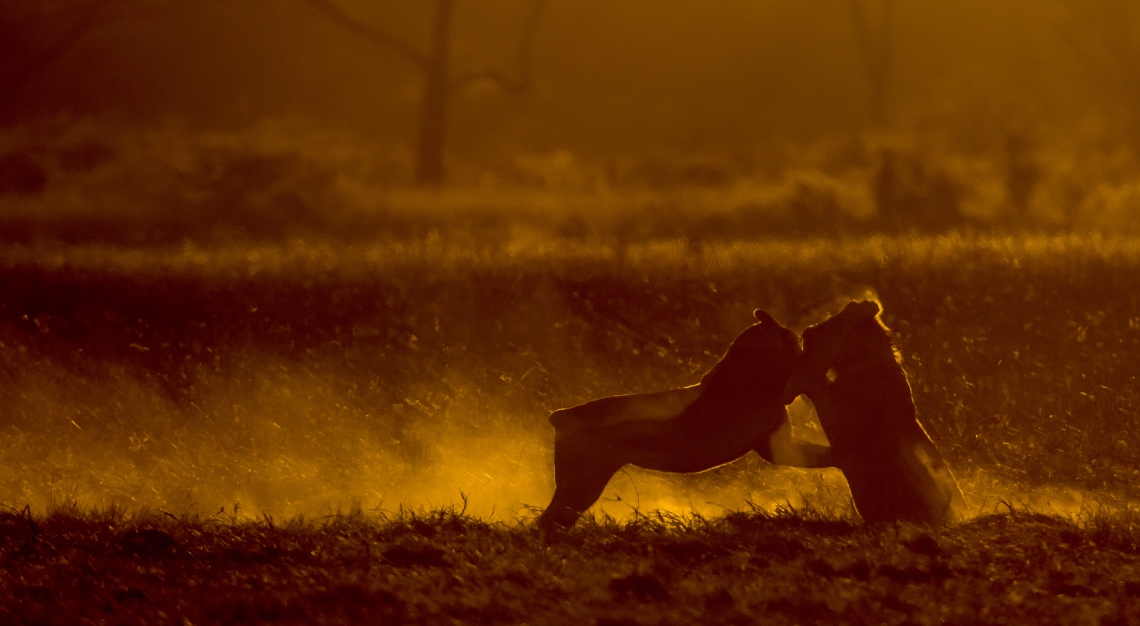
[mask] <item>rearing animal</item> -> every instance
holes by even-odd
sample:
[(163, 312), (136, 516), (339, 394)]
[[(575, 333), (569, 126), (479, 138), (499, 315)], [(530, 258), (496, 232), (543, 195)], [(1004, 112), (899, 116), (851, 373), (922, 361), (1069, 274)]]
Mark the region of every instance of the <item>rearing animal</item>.
[(800, 370), (802, 357), (798, 337), (762, 310), (753, 312), (758, 321), (741, 333), (733, 342), (724, 357), (694, 386), (658, 392), (608, 397), (553, 412), (549, 419), (555, 430), (555, 494), (538, 520), (543, 531), (567, 529), (600, 497), (611, 477), (626, 464), (667, 472), (700, 472), (731, 462), (753, 450), (772, 463), (810, 468), (829, 467), (828, 447), (793, 439), (782, 394), (788, 380)]
[[(788, 404), (803, 392), (812, 403), (830, 443), (834, 465), (842, 470), (848, 482), (856, 509), (866, 522), (906, 521), (938, 524), (958, 519), (965, 513), (966, 504), (959, 487), (943, 457), (918, 420), (909, 383), (888, 334), (878, 316), (881, 307), (874, 301), (849, 302), (840, 313), (803, 331), (804, 371), (790, 380), (784, 399)], [(834, 381), (828, 380), (828, 371), (834, 371)]]

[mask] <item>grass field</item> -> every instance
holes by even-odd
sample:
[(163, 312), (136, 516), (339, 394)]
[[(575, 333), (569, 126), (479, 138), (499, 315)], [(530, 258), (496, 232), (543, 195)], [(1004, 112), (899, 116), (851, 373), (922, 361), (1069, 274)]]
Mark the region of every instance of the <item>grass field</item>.
[(562, 542), (546, 545), (531, 529), (474, 520), (446, 511), (384, 519), (358, 513), (307, 521), (262, 519), (237, 523), (225, 517), (174, 520), (160, 515), (130, 517), (113, 511), (81, 513), (63, 511), (43, 518), (0, 513), (0, 620), (8, 624), (155, 623), (594, 624), (934, 624), (939, 623), (1128, 624), (1140, 619), (1140, 551), (1135, 519), (1087, 520), (1083, 525), (1028, 513), (990, 516), (948, 528), (932, 529), (908, 526), (873, 528), (801, 514), (734, 514), (717, 519), (685, 518), (642, 519), (628, 524), (587, 524)]
[[(551, 488), (547, 411), (603, 395), (689, 385), (711, 366), (759, 306), (799, 329), (822, 318), (836, 301), (873, 291), (881, 300), (912, 380), (920, 416), (953, 464), (979, 511), (1044, 486), (1067, 509), (1092, 494), (1129, 500), (1137, 496), (1136, 372), (1140, 370), (1140, 240), (1062, 237), (1027, 239), (952, 236), (757, 243), (700, 247), (678, 241), (625, 246), (525, 242), (495, 250), (439, 241), (359, 246), (297, 244), (219, 249), (6, 248), (0, 257), (5, 429), (0, 500), (43, 510), (54, 503), (161, 508), (177, 513), (210, 512), (237, 502), (252, 514), (330, 513), (339, 506), (445, 505), (468, 493), (473, 513), (513, 515), (521, 504), (544, 505)], [(675, 481), (633, 471), (621, 476), (612, 513), (657, 506), (710, 513), (706, 501), (737, 509), (746, 496), (768, 507), (808, 491), (817, 505), (838, 494), (826, 473), (762, 470), (757, 462)]]
[[(321, 622), (383, 616), (407, 622), (678, 623), (706, 613), (726, 622), (764, 617), (869, 623), (952, 620), (1084, 622), (1136, 620), (1139, 432), (1133, 425), (1140, 389), (1140, 239), (1094, 236), (908, 236), (695, 243), (687, 240), (628, 242), (512, 235), (490, 245), (445, 233), (385, 243), (308, 242), (145, 248), (8, 244), (0, 254), (0, 501), (11, 508), (0, 520), (6, 610), (16, 619), (38, 624), (108, 609), (111, 620), (218, 622), (233, 619)], [(622, 471), (597, 508), (606, 518), (547, 548), (527, 528), (532, 507), (544, 506), (553, 488), (547, 411), (604, 395), (693, 384), (761, 307), (797, 330), (822, 318), (841, 300), (870, 293), (880, 298), (913, 385), (919, 415), (957, 473), (978, 520), (945, 530), (853, 526), (840, 474), (766, 467), (754, 458), (692, 477)], [(793, 405), (797, 431), (820, 438), (806, 405)], [(446, 512), (464, 499), (468, 518)]]

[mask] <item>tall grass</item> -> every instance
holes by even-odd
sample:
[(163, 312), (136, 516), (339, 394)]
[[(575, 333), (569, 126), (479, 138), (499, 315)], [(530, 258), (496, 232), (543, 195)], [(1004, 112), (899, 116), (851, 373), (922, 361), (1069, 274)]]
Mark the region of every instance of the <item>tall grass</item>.
[(43, 515), (0, 511), (0, 580), (0, 619), (7, 623), (154, 623), (174, 620), (195, 623), (536, 623), (825, 623), (850, 624), (977, 622), (1056, 624), (1134, 623), (1140, 615), (1140, 574), (1135, 516), (1063, 519), (1013, 511), (936, 529), (906, 524), (869, 527), (819, 516), (811, 510), (739, 513), (718, 517), (647, 515), (626, 523), (587, 521), (571, 535), (547, 542), (533, 528), (471, 519), (455, 508), (383, 516), (359, 511), (309, 518), (252, 517), (228, 510), (210, 517), (65, 508)]
[(504, 246), (528, 237), (622, 244), (681, 238), (703, 243), (748, 241), (760, 237), (914, 232), (939, 233), (957, 230), (1111, 233), (1140, 233), (1140, 160), (1128, 149), (1109, 141), (1076, 143), (1046, 136), (995, 138), (991, 149), (968, 148), (922, 133), (821, 140), (811, 145), (759, 146), (734, 162), (704, 154), (580, 156), (564, 151), (515, 155), (481, 163), (452, 162), (453, 186), (430, 191), (408, 188), (412, 161), (407, 154), (297, 120), (276, 119), (240, 131), (204, 133), (172, 124), (147, 128), (120, 128), (92, 120), (44, 122), (0, 131), (0, 240), (24, 242), (107, 243), (120, 245), (237, 242), (244, 244), (324, 237), (360, 242), (436, 237)]
[[(548, 411), (602, 395), (653, 390), (696, 382), (761, 306), (797, 329), (819, 320), (840, 300), (872, 292), (880, 298), (909, 372), (920, 416), (960, 477), (972, 504), (984, 511), (1012, 502), (1072, 512), (1108, 505), (1127, 508), (1137, 495), (1140, 440), (1134, 425), (1140, 355), (1140, 239), (1093, 236), (1006, 237), (951, 235), (696, 244), (685, 239), (629, 244), (519, 238), (497, 248), (435, 236), (392, 243), (286, 243), (205, 248), (190, 244), (169, 248), (6, 246), (0, 260), (0, 502), (43, 509), (58, 501), (207, 513), (224, 506), (277, 515), (330, 512), (354, 504), (364, 508), (445, 505), (467, 494), (474, 514), (508, 520), (546, 502), (552, 488)], [(702, 475), (668, 476), (630, 470), (619, 475), (599, 508), (619, 517), (656, 508), (712, 514), (741, 507), (813, 504), (843, 514), (846, 493), (837, 473), (772, 469), (753, 458)], [(793, 405), (797, 428), (807, 436), (821, 437), (804, 404)]]

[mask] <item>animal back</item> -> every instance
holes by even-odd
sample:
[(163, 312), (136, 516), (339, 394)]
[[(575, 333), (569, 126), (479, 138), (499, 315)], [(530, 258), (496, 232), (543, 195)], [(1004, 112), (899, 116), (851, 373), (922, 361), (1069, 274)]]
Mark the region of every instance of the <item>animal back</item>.
[(701, 394), (701, 385), (695, 385), (688, 387), (658, 392), (612, 396), (588, 402), (574, 407), (557, 410), (551, 413), (549, 420), (557, 431), (570, 430), (582, 428), (614, 426), (622, 423), (645, 422), (663, 422), (678, 418)]

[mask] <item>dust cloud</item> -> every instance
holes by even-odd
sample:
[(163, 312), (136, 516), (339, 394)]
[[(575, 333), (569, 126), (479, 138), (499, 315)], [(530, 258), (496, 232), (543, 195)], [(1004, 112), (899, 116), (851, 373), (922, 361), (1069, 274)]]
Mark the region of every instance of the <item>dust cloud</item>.
[[(55, 373), (20, 378), (20, 400), (7, 408), (20, 422), (0, 453), (0, 502), (20, 504), (40, 514), (62, 509), (160, 511), (176, 515), (310, 519), (358, 509), (375, 513), (422, 512), (449, 507), (483, 519), (514, 523), (531, 519), (553, 494), (552, 434), (543, 415), (509, 416), (493, 404), (454, 402), (439, 414), (418, 416), (396, 438), (378, 433), (378, 423), (390, 425), (406, 407), (380, 407), (367, 413), (341, 404), (331, 389), (337, 386), (310, 371), (265, 359), (248, 371), (200, 381), (201, 397), (186, 407), (122, 371), (109, 384)], [(772, 466), (752, 454), (732, 463), (697, 475), (666, 474), (628, 466), (615, 476), (590, 514), (620, 520), (663, 516), (682, 519), (693, 514), (710, 518), (734, 511), (806, 511), (837, 518), (857, 519), (842, 473), (837, 470), (805, 470)], [(1136, 505), (1112, 494), (1046, 486), (1028, 487), (990, 469), (955, 467), (973, 516), (1011, 510), (1049, 513), (1076, 519), (1134, 509)], [(794, 436), (816, 442), (827, 441), (808, 403), (800, 397), (791, 407)]]
[[(1127, 418), (1136, 412), (1138, 303), (1140, 245), (1140, 5), (1129, 0), (919, 3), (866, 0), (683, 2), (679, 0), (246, 0), (242, 2), (56, 0), (6, 3), (0, 10), (0, 503), (44, 511), (66, 505), (254, 515), (324, 515), (338, 510), (461, 507), (476, 515), (514, 521), (545, 505), (553, 488), (548, 411), (602, 396), (690, 385), (760, 306), (800, 330), (849, 298), (875, 298), (898, 337), (920, 410), (980, 514), (1012, 505), (1076, 516), (1099, 506), (1128, 508), (1140, 442)], [(753, 457), (704, 474), (672, 477), (628, 468), (617, 476), (595, 510), (621, 519), (658, 510), (711, 516), (735, 509), (815, 508), (840, 517), (851, 512), (840, 474), (767, 467)], [(795, 407), (797, 430), (822, 437), (802, 406)]]

